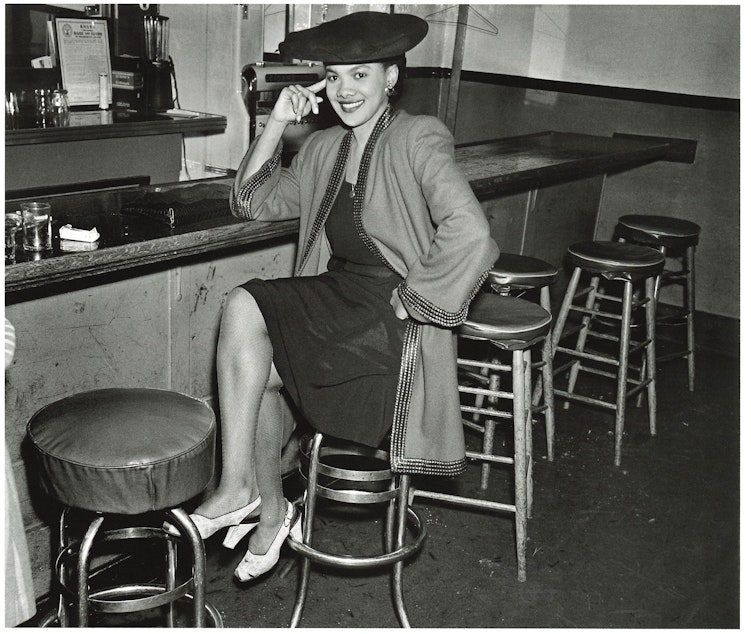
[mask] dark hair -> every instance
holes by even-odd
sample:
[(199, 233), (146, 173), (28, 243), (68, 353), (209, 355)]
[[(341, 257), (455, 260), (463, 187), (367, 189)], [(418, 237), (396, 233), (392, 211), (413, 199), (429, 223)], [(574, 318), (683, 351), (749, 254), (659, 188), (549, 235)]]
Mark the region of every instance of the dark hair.
[(404, 86), (404, 81), (406, 74), (406, 55), (402, 54), (397, 56), (379, 61), (383, 66), (385, 70), (392, 65), (396, 65), (398, 69), (398, 78), (396, 83), (393, 87), (393, 93), (390, 97), (390, 101), (394, 102), (401, 96)]

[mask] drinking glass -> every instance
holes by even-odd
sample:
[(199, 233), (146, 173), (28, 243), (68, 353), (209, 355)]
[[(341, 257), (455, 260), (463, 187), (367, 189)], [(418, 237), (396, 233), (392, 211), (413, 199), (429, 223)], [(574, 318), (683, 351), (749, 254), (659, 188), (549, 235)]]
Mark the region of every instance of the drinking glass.
[(18, 127), (19, 111), (18, 99), (16, 93), (13, 91), (9, 91), (6, 96), (5, 106), (6, 110), (6, 129), (15, 129)]
[(51, 99), (51, 110), (53, 122), (56, 127), (63, 127), (68, 125), (69, 121), (69, 108), (68, 91), (64, 89), (57, 89), (52, 92)]
[(22, 218), (20, 213), (5, 213), (5, 263), (7, 264), (15, 262), (16, 254), (17, 234), (22, 225)]
[(49, 204), (40, 202), (26, 202), (21, 204), (23, 221), (23, 250), (35, 252), (48, 250), (52, 248), (52, 225), (51, 208)]

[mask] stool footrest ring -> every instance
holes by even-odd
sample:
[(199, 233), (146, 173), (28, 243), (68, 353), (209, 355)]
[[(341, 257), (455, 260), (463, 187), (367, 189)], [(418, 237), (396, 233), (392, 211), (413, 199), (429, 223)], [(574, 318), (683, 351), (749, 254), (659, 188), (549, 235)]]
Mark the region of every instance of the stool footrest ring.
[[(173, 602), (188, 595), (193, 586), (193, 577), (179, 586), (167, 591), (164, 584), (140, 584), (124, 585), (91, 592), (89, 598), (89, 604), (92, 609), (98, 612), (109, 613), (129, 613), (159, 607)], [(140, 598), (128, 599), (119, 597), (138, 596)]]
[[(320, 449), (319, 475), (345, 480), (367, 482), (390, 481), (392, 477), (389, 454), (379, 449), (351, 444), (340, 446), (325, 446)], [(338, 467), (323, 460), (325, 458), (334, 458), (341, 457), (350, 458), (354, 456), (376, 460), (384, 464), (384, 469), (362, 469)], [(301, 474), (305, 477), (305, 471), (308, 467), (310, 462), (310, 448), (303, 444), (300, 451), (301, 463)]]
[(428, 531), (419, 516), (413, 509), (407, 507), (407, 518), (411, 529), (417, 533), (413, 542), (391, 552), (379, 555), (358, 557), (347, 555), (338, 555), (317, 550), (309, 545), (297, 541), (291, 538), (287, 538), (287, 544), (297, 553), (317, 562), (341, 568), (361, 569), (391, 565), (408, 558), (417, 552), (422, 547)]
[[(57, 610), (53, 608), (48, 611), (38, 622), (38, 627), (45, 627), (60, 626), (60, 618)], [(205, 610), (213, 623), (214, 628), (223, 628), (224, 624), (222, 616), (215, 607), (207, 602), (205, 605)], [(139, 586), (142, 588), (154, 588), (154, 591), (161, 591), (162, 586)], [(187, 593), (184, 598), (192, 600), (194, 595)]]

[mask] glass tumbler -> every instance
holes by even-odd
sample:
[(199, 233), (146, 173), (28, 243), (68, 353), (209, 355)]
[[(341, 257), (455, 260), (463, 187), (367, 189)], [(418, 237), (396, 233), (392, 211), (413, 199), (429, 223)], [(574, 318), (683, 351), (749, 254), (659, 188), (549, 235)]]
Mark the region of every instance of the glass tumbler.
[(5, 213), (5, 263), (7, 264), (15, 262), (16, 258), (17, 235), (22, 225), (22, 218), (20, 213)]
[(50, 103), (50, 107), (53, 122), (56, 127), (63, 127), (68, 125), (70, 113), (68, 95), (68, 91), (63, 89), (57, 89), (52, 92)]
[(26, 202), (21, 204), (23, 223), (23, 248), (27, 251), (38, 252), (48, 250), (52, 248), (52, 223), (51, 208), (49, 204), (40, 202)]
[(15, 91), (9, 91), (6, 96), (5, 106), (6, 108), (6, 129), (15, 129), (18, 127), (19, 111), (18, 99)]

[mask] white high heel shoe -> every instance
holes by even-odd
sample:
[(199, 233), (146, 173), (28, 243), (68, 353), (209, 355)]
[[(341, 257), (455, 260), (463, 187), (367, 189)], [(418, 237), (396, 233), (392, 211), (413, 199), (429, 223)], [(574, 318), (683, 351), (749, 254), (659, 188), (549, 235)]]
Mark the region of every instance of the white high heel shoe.
[[(241, 539), (257, 526), (258, 522), (241, 523), (262, 503), (259, 495), (258, 497), (245, 506), (214, 518), (208, 518), (199, 514), (190, 514), (190, 518), (204, 541), (223, 528), (230, 527), (228, 533), (224, 540), (223, 545), (228, 548), (234, 548)], [(164, 529), (174, 536), (179, 536), (177, 529), (170, 523), (165, 522)]]
[(235, 548), (240, 541), (254, 529), (258, 526), (259, 522), (255, 521), (253, 522), (243, 522), (237, 525), (231, 526), (229, 528), (222, 543), (223, 547), (227, 548), (231, 550)]
[(245, 582), (258, 577), (271, 570), (279, 560), (281, 547), (287, 536), (291, 534), (296, 541), (302, 541), (302, 529), (301, 514), (297, 513), (293, 504), (287, 501), (287, 508), (284, 519), (274, 539), (265, 554), (258, 555), (246, 550), (244, 558), (235, 569), (234, 574), (240, 581)]

